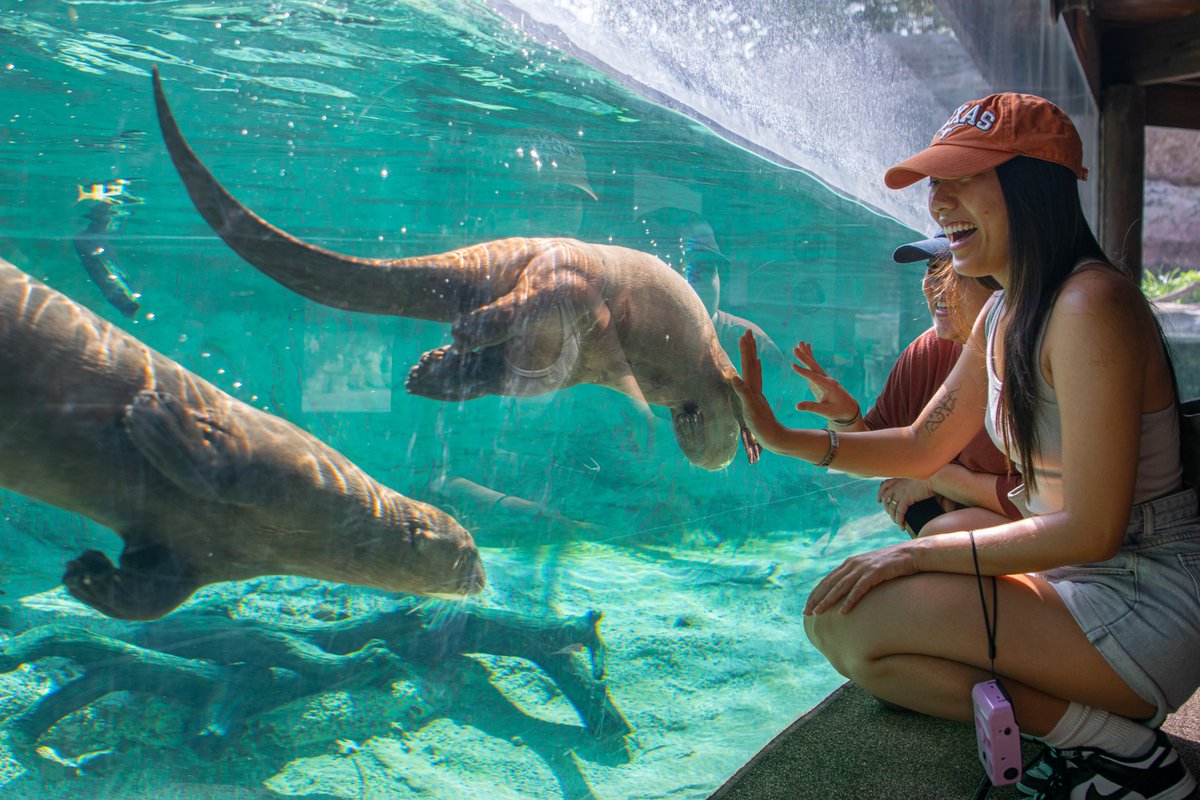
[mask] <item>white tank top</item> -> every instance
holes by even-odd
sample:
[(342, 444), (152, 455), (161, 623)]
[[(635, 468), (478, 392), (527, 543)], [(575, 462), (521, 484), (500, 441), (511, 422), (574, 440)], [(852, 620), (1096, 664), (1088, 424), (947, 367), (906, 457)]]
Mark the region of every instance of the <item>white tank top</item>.
[[(1164, 409), (1142, 415), (1139, 457), (1133, 500), (1135, 505), (1164, 495), (1178, 488), (1183, 480), (1180, 455), (1178, 411), (1174, 403)], [(1062, 510), (1064, 506), (1062, 466), (1062, 427), (1055, 391), (1037, 369), (1036, 427), (1039, 451), (1033, 454), (1036, 491), (1026, 491), (1023, 504), (1031, 515), (1047, 514)], [(991, 439), (1002, 452), (1007, 452), (999, 431), (1000, 399), (1003, 383), (996, 372), (993, 358), (995, 331), (1004, 306), (1004, 292), (1000, 292), (985, 321), (987, 348), (988, 404), (985, 425)], [(1023, 475), (1029, 474), (1026, 466), (1019, 463), (1015, 453), (1008, 452), (1009, 458)], [(1036, 345), (1040, 355), (1046, 328), (1044, 324)], [(1081, 262), (1075, 269), (1088, 265), (1101, 262)]]

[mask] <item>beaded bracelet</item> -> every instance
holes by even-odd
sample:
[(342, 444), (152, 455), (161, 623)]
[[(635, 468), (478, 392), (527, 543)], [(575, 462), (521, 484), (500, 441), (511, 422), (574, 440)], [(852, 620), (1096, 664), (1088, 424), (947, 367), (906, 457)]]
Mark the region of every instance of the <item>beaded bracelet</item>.
[(826, 428), (825, 431), (829, 437), (829, 449), (821, 461), (816, 464), (817, 467), (824, 468), (829, 467), (836, 455), (840, 446), (839, 439), (837, 432), (830, 428)]
[(843, 421), (834, 419), (830, 419), (829, 422), (832, 427), (841, 428), (848, 428), (856, 424), (862, 418), (861, 406), (859, 406), (856, 411), (855, 415), (847, 421)]

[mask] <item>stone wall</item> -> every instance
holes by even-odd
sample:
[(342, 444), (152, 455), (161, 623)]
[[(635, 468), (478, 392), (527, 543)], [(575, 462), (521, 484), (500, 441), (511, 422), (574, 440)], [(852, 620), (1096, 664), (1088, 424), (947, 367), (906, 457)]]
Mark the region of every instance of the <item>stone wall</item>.
[(1147, 269), (1159, 274), (1172, 269), (1200, 269), (1200, 131), (1160, 128), (1146, 128), (1145, 193), (1145, 215), (1143, 231), (1143, 262)]

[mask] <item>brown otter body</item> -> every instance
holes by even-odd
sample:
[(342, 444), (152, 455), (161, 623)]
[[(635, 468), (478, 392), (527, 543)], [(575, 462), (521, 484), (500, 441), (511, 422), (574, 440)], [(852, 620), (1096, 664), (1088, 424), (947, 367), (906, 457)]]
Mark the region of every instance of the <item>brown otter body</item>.
[(369, 259), (343, 255), (303, 242), (261, 219), (227, 192), (187, 145), (167, 103), (157, 69), (153, 82), (157, 109), (167, 148), (198, 211), (227, 244), (256, 268), (309, 299), (341, 309), (452, 322), (453, 343), (424, 354), (410, 372), (405, 386), (411, 393), (440, 400), (464, 400), (486, 395), (529, 396), (585, 383), (607, 386), (649, 403), (671, 408), (677, 442), (690, 462), (709, 470), (725, 467), (736, 453), (740, 434), (752, 463), (761, 451), (741, 420), (740, 403), (730, 384), (736, 372), (719, 343), (707, 311), (687, 282), (658, 258), (631, 249), (567, 239), (502, 239), (442, 254), (399, 259)]
[(88, 517), (116, 531), (125, 541), (119, 569), (99, 551), (88, 551), (68, 564), (64, 581), (72, 595), (110, 617), (152, 620), (172, 610), (204, 584), (271, 574), (291, 574), (412, 593), (474, 593), (483, 587), (483, 571), (471, 536), (449, 515), (379, 484), (335, 450), (290, 423), (242, 403), (8, 263), (0, 259), (0, 486)]

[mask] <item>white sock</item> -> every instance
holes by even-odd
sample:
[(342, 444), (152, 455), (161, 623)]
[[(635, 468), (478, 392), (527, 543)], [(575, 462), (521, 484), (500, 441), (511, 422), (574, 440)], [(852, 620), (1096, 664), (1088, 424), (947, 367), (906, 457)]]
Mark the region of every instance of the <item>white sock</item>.
[(1102, 750), (1121, 757), (1134, 757), (1147, 753), (1153, 745), (1156, 735), (1154, 729), (1124, 717), (1096, 708), (1072, 702), (1053, 729), (1042, 740), (1047, 744), (1058, 749), (1092, 748)]

